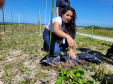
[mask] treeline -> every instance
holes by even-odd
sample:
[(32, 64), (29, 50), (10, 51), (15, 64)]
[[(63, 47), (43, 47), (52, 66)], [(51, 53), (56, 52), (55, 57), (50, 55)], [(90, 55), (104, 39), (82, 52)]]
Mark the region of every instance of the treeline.
[(18, 27), (19, 24), (7, 23), (0, 23), (0, 25), (17, 25)]
[(91, 28), (95, 29), (99, 29), (108, 30), (113, 30), (113, 28), (105, 27), (101, 27), (93, 25), (91, 26), (86, 26), (82, 28), (87, 29), (93, 29)]

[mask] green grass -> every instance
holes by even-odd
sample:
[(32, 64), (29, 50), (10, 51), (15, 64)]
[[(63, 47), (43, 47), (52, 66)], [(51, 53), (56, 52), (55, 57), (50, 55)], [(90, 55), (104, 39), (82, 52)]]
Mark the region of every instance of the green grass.
[[(23, 63), (27, 60), (31, 62), (31, 64), (36, 61), (36, 66), (38, 70), (34, 71), (34, 75), (32, 79), (34, 80), (34, 81), (33, 83), (33, 80), (31, 84), (34, 84), (34, 82), (38, 80), (41, 80), (42, 82), (42, 79), (46, 81), (48, 79), (46, 78), (50, 76), (50, 73), (47, 74), (47, 73), (40, 71), (43, 70), (49, 70), (53, 69), (49, 67), (49, 68), (45, 66), (41, 67), (40, 63), (39, 65), (39, 60), (41, 60), (47, 53), (47, 52), (41, 50), (42, 46), (43, 48), (43, 40), (42, 35), (40, 35), (40, 26), (38, 25), (25, 25), (21, 24), (20, 26), (18, 25), (6, 25), (6, 32), (3, 34), (1, 34), (2, 41), (1, 39), (0, 44), (1, 42), (0, 51), (0, 63), (3, 63), (2, 67), (0, 67), (0, 69), (3, 69), (5, 71), (3, 77), (1, 79), (7, 84), (7, 83), (11, 84), (13, 78), (21, 72), (23, 73), (21, 74), (25, 74), (26, 79), (20, 81), (16, 81), (19, 83), (17, 84), (30, 84), (30, 78), (29, 77), (33, 70), (28, 67), (30, 65), (26, 66)], [(87, 50), (87, 52), (89, 52), (88, 50), (92, 50), (97, 51), (94, 54), (102, 53), (104, 56), (107, 51), (108, 47), (109, 49), (111, 44), (112, 46), (112, 42), (110, 42), (94, 39), (92, 38), (79, 35), (76, 35), (75, 41), (77, 44), (78, 48), (73, 52), (78, 53), (81, 51), (78, 49), (83, 48)], [(10, 51), (15, 51), (17, 50), (21, 50), (21, 53), (14, 56), (13, 55)], [(18, 60), (14, 61), (8, 62), (7, 61), (9, 58), (8, 57), (16, 58)], [(0, 32), (3, 32), (3, 25), (1, 25)], [(43, 32), (44, 28), (44, 26), (42, 26), (42, 30), (41, 32)], [(25, 57), (22, 56), (26, 54), (28, 55)], [(111, 60), (109, 60), (111, 64), (113, 63)], [(105, 59), (103, 60), (107, 63), (108, 63)], [(16, 71), (16, 73), (13, 72)], [(88, 79), (87, 76), (86, 79)], [(22, 58), (24, 59), (19, 59)]]
[(88, 34), (91, 34), (99, 36), (108, 37), (113, 38), (113, 28), (109, 28), (97, 27), (98, 28), (94, 27), (92, 31), (92, 26), (87, 26), (89, 27), (85, 27), (77, 28), (77, 32)]
[(75, 41), (77, 44), (78, 48), (82, 48), (80, 47), (85, 48), (93, 49), (98, 51), (103, 52), (105, 51), (106, 53), (106, 51), (110, 46), (111, 44), (112, 46), (112, 42), (105, 41), (101, 40), (95, 39), (92, 38), (79, 35), (76, 35)]

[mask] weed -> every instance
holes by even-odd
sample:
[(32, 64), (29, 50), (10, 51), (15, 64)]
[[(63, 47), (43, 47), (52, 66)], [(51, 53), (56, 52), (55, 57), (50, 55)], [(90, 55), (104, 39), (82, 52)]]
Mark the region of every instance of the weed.
[(17, 70), (18, 68), (21, 72), (25, 72), (26, 74), (26, 71), (30, 71), (31, 70), (27, 67), (23, 67), (25, 66), (21, 63), (17, 63)]
[(64, 68), (66, 69), (64, 69), (60, 67), (59, 66), (58, 70), (60, 73), (58, 76), (56, 83), (57, 84), (65, 83), (68, 84), (91, 84), (94, 82), (92, 81), (84, 81), (82, 77), (84, 74), (85, 76), (85, 71), (86, 73), (85, 69), (81, 69), (78, 67), (71, 68), (69, 69)]
[(37, 72), (36, 72), (34, 77), (34, 81), (39, 80), (46, 79), (48, 76), (48, 74), (41, 71)]
[(17, 74), (12, 74), (11, 71), (11, 69), (9, 69), (5, 68), (4, 75), (5, 82), (8, 84), (12, 84), (11, 83), (12, 76), (15, 76)]
[(99, 66), (98, 70), (97, 68), (94, 68), (96, 67), (92, 65), (92, 68), (95, 73), (95, 74), (91, 76), (95, 79), (95, 80), (100, 82), (100, 84), (112, 84), (113, 82), (112, 80), (111, 82), (111, 79), (113, 76), (110, 70), (108, 71), (104, 69), (106, 68)]
[(8, 59), (4, 57), (6, 56), (0, 56), (0, 60), (3, 61), (4, 61)]
[(21, 81), (17, 81), (18, 84), (31, 84), (30, 81), (31, 80), (22, 80), (24, 81), (19, 82)]
[(35, 54), (35, 50), (31, 49), (29, 50), (29, 54)]

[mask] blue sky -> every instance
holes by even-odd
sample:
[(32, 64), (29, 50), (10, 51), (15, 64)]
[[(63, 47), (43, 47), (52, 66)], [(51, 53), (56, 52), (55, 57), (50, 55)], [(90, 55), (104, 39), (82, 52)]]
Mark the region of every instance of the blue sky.
[[(76, 22), (77, 26), (84, 26), (95, 25), (103, 27), (113, 27), (113, 0), (70, 0), (71, 7), (73, 7), (76, 11), (77, 17)], [(5, 0), (4, 11), (5, 22), (12, 22), (11, 12), (12, 12), (13, 20), (13, 22), (18, 23), (19, 23), (19, 16), (20, 18), (20, 22), (23, 23), (32, 23), (37, 24), (38, 22), (38, 14), (40, 10), (41, 19), (41, 23), (44, 24), (45, 22), (45, 12), (46, 4), (46, 0)], [(52, 1), (53, 0), (47, 0), (47, 4), (46, 17), (46, 24), (50, 21), (51, 17)], [(56, 0), (54, 0), (54, 8), (53, 17), (56, 17)], [(2, 22), (2, 11), (0, 8), (0, 22)]]

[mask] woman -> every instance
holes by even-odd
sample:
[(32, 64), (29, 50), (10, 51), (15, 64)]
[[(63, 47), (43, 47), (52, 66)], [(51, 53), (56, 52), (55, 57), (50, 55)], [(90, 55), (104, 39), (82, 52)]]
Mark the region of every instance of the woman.
[(67, 0), (57, 0), (56, 3), (56, 15), (57, 17), (62, 15), (60, 15), (61, 13), (61, 12), (63, 9), (64, 8), (68, 6), (70, 6), (70, 2)]
[[(74, 43), (75, 33), (75, 28), (76, 30), (75, 24), (75, 20), (76, 14), (74, 9), (70, 7), (65, 7), (62, 11), (61, 16), (57, 17), (52, 20), (52, 33), (51, 44), (51, 48), (50, 53), (55, 55), (56, 53), (57, 55), (60, 54), (61, 51), (64, 51), (69, 45), (69, 56), (73, 59), (77, 58), (76, 57), (74, 53), (73, 54), (73, 49), (74, 47), (77, 48), (75, 41)], [(49, 39), (50, 29), (51, 23), (49, 22), (47, 26), (45, 28), (43, 34), (44, 44), (43, 46), (46, 51), (50, 50), (49, 49)], [(61, 44), (59, 46), (57, 42), (60, 41)], [(63, 43), (62, 41), (63, 39)]]

